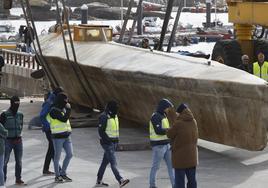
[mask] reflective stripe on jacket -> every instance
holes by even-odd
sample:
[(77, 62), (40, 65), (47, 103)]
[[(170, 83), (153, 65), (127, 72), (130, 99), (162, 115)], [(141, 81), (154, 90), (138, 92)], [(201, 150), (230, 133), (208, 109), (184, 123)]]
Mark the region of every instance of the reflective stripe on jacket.
[(260, 68), (258, 61), (257, 63), (256, 61), (253, 65), (253, 73), (254, 75), (267, 81), (268, 81), (268, 63), (266, 60)]
[[(165, 135), (160, 135), (156, 134), (156, 133), (153, 126), (152, 122), (150, 120), (150, 139), (151, 141), (155, 141), (168, 140), (168, 137)], [(168, 129), (169, 127), (169, 122), (167, 118), (165, 118), (167, 117), (163, 118), (161, 122), (163, 130), (164, 129)]]
[(63, 122), (57, 119), (53, 119), (50, 115), (49, 113), (47, 116), (47, 120), (50, 124), (51, 133), (53, 134), (57, 134), (66, 132), (70, 132), (72, 131), (71, 127), (70, 122), (68, 119), (67, 122)]
[(114, 117), (116, 118), (108, 118), (107, 122), (107, 126), (105, 131), (106, 133), (109, 137), (110, 138), (119, 138), (119, 121), (117, 116)]

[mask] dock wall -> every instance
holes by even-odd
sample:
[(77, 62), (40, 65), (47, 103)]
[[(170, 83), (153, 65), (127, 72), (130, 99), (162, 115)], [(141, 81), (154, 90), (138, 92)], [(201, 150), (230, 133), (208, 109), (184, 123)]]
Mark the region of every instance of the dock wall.
[(43, 95), (44, 89), (49, 84), (43, 79), (35, 79), (31, 77), (31, 73), (42, 68), (36, 63), (34, 55), (30, 55), (28, 54), (15, 52), (8, 50), (3, 50), (3, 55), (5, 62), (5, 64), (0, 73), (0, 92), (6, 93), (10, 95), (29, 96), (36, 96)]

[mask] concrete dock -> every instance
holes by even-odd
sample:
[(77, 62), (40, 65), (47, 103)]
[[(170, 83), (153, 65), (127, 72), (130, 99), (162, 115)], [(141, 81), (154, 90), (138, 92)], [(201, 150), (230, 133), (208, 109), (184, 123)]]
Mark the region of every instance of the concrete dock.
[[(47, 146), (47, 142), (44, 135), (40, 129), (28, 130), (28, 121), (38, 114), (42, 103), (41, 99), (34, 99), (26, 98), (21, 100), (21, 110), (25, 116), (25, 121), (23, 137), (24, 150), (22, 179), (27, 183), (29, 188), (79, 188), (92, 188), (95, 184), (97, 171), (102, 158), (103, 151), (99, 144), (97, 128), (79, 128), (73, 129), (72, 138), (74, 150), (74, 156), (71, 162), (68, 171), (68, 175), (74, 180), (71, 183), (55, 184), (53, 176), (42, 176), (42, 169)], [(199, 140), (199, 165), (197, 169), (198, 188), (207, 188), (266, 188), (268, 184), (268, 148), (260, 152), (252, 152)], [(139, 151), (117, 152), (118, 165), (121, 173), (124, 177), (129, 178), (130, 182), (127, 188), (149, 188), (148, 181), (151, 163), (151, 150)], [(132, 140), (140, 139), (147, 134), (144, 131), (131, 128), (122, 128), (120, 132), (122, 143)], [(163, 162), (158, 173), (157, 184), (158, 188), (171, 188), (165, 164)], [(14, 155), (12, 153), (8, 168), (7, 188), (22, 187), (14, 185), (15, 180), (14, 173)], [(110, 169), (108, 167), (104, 177), (105, 182), (109, 183), (111, 188), (119, 187)], [(0, 100), (0, 111), (9, 107), (9, 101)], [(51, 170), (53, 170), (53, 164), (51, 164)], [(34, 103), (29, 103), (31, 99)]]

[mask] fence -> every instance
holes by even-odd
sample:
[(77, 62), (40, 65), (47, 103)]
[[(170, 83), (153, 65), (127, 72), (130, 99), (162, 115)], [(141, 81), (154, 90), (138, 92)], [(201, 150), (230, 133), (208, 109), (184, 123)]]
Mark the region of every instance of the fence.
[(37, 63), (35, 55), (33, 54), (26, 53), (3, 49), (2, 52), (3, 57), (5, 61), (5, 64), (15, 65), (18, 66), (30, 69), (37, 70), (41, 69), (41, 66)]

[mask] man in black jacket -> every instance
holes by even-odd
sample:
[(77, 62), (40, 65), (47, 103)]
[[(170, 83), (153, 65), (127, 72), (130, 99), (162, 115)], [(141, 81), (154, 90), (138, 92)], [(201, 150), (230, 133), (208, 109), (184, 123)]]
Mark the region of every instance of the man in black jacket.
[(115, 177), (119, 183), (120, 187), (122, 187), (128, 183), (129, 183), (129, 179), (123, 179), (118, 170), (116, 161), (115, 152), (119, 139), (119, 121), (117, 115), (118, 108), (118, 104), (114, 101), (110, 101), (106, 106), (106, 108), (99, 118), (99, 126), (98, 130), (100, 138), (100, 143), (104, 151), (102, 162), (98, 171), (97, 178), (96, 187), (103, 187), (110, 186), (102, 181), (104, 173), (108, 164), (110, 163), (112, 171)]

